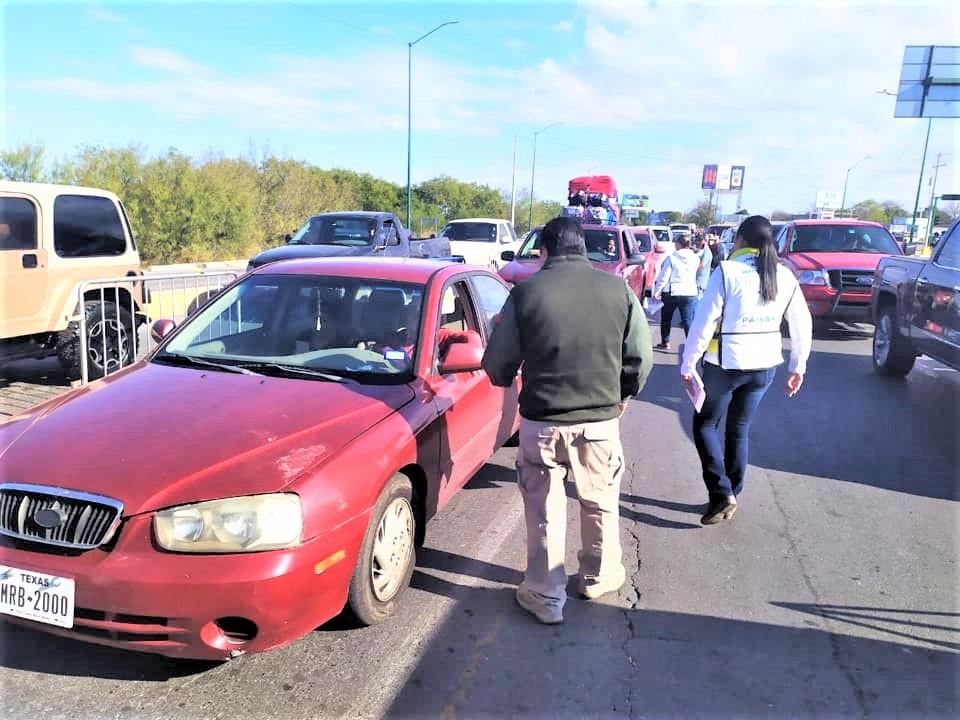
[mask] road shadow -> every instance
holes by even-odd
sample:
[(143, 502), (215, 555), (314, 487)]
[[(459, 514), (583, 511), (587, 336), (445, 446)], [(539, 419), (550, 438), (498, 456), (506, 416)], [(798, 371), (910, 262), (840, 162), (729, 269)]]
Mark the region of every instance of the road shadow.
[(46, 634), (22, 626), (0, 621), (0, 667), (70, 677), (91, 677), (115, 680), (165, 682), (174, 678), (189, 676), (205, 672), (222, 664), (217, 662), (193, 660), (182, 660), (103, 646)]
[(33, 359), (21, 360), (0, 364), (0, 388), (5, 387), (17, 382), (62, 387), (69, 387), (70, 382), (56, 357), (41, 360)]
[[(796, 475), (828, 478), (938, 499), (960, 500), (960, 443), (960, 377), (954, 371), (928, 372), (918, 369), (902, 380), (874, 374), (869, 356), (846, 353), (813, 351), (801, 393), (791, 401), (785, 396), (786, 366), (780, 365), (774, 381), (757, 411), (750, 437), (750, 465)], [(695, 474), (699, 476), (699, 463), (692, 437), (692, 409), (679, 382), (677, 365), (657, 364), (638, 399), (674, 411), (689, 441), (689, 458)]]
[[(516, 606), (512, 588), (466, 587), (430, 573), (418, 573), (417, 587), (458, 601), (385, 716), (392, 718), (546, 718), (665, 717), (706, 718), (908, 717), (953, 718), (958, 708), (957, 677), (960, 655), (936, 647), (859, 637), (819, 627), (822, 621), (795, 627), (675, 612), (634, 609), (570, 598), (564, 609), (564, 625), (544, 627)], [(485, 568), (484, 579), (512, 574)]]
[[(703, 505), (690, 505), (653, 500), (621, 492), (620, 516), (622, 520), (632, 521), (656, 527), (671, 529), (700, 529), (700, 525), (669, 520), (648, 512), (630, 507), (632, 505), (658, 506), (664, 509), (678, 510), (699, 514), (703, 512)], [(499, 465), (488, 463), (465, 485), (464, 490), (498, 488), (509, 484), (516, 485), (516, 471)], [(572, 482), (566, 481), (565, 486), (566, 497), (577, 501), (576, 488)]]

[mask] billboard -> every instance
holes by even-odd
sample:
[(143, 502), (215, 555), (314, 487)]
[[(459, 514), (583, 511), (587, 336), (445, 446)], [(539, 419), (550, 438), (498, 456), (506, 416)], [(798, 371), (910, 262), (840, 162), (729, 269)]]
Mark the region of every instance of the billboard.
[(742, 189), (745, 172), (745, 166), (739, 165), (703, 165), (701, 188), (705, 190), (714, 190), (720, 192), (737, 192)]
[(716, 165), (703, 165), (701, 188), (705, 190), (711, 190), (716, 189), (717, 182), (718, 166)]
[(739, 191), (743, 186), (745, 171), (745, 166), (732, 166), (730, 178), (730, 189)]
[(839, 209), (841, 201), (841, 195), (840, 191), (817, 191), (815, 207), (819, 210), (832, 210)]
[(622, 209), (631, 208), (636, 208), (642, 210), (649, 210), (649, 196), (630, 193), (626, 193), (622, 196), (621, 205)]
[(960, 46), (906, 46), (904, 54), (895, 107), (895, 117), (920, 118), (960, 118)]

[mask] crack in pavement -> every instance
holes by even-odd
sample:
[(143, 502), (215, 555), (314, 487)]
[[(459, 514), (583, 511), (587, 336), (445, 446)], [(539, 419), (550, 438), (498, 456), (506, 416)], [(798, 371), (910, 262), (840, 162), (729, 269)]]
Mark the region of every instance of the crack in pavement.
[[(626, 703), (627, 718), (631, 719), (635, 717), (633, 705), (633, 688), (638, 669), (636, 663), (629, 650), (630, 643), (638, 637), (632, 614), (638, 609), (641, 597), (640, 582), (641, 555), (640, 538), (635, 524), (628, 521), (624, 526), (632, 540), (635, 548), (637, 566), (635, 571), (629, 576), (630, 586), (627, 599), (630, 604), (628, 608), (623, 608), (624, 617), (627, 625), (627, 634), (621, 648), (631, 668), (627, 689)], [(627, 485), (632, 492), (636, 492), (633, 482), (635, 478), (635, 464), (628, 464), (624, 470), (628, 480)]]
[[(842, 673), (850, 685), (858, 705), (864, 718), (870, 718), (870, 711), (867, 705), (866, 694), (853, 670), (843, 657), (840, 646), (840, 636), (834, 631), (833, 624), (830, 619), (825, 617), (824, 622), (830, 642), (833, 662)], [(784, 536), (797, 563), (804, 583), (814, 600), (820, 605), (824, 604), (822, 599), (814, 584), (809, 572), (804, 562), (794, 535), (792, 524), (782, 502), (775, 480), (770, 478), (769, 486), (771, 490), (774, 503), (783, 518), (784, 526)]]

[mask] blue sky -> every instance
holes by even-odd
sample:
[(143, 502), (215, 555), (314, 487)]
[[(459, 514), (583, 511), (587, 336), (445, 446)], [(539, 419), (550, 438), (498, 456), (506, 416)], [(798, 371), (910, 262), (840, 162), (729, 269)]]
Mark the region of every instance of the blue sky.
[[(406, 170), (406, 43), (446, 20), (459, 20), (414, 47), (413, 181), (445, 174), (510, 190), (514, 136), (519, 136), (517, 185), (529, 187), (533, 131), (555, 122), (564, 123), (540, 135), (537, 147), (537, 195), (562, 199), (568, 178), (590, 171), (614, 175), (622, 191), (649, 194), (655, 209), (686, 209), (702, 198), (699, 173), (704, 163), (746, 164), (744, 206), (753, 211), (806, 210), (818, 190), (842, 190), (846, 168), (868, 154), (873, 156), (850, 174), (848, 199), (893, 199), (913, 207), (926, 121), (893, 118), (893, 99), (875, 91), (896, 88), (904, 44), (958, 44), (959, 3), (809, 2), (490, 2), (275, 2), (253, 3), (74, 2), (66, 3), (6, 2), (3, 7), (3, 147), (41, 141), (56, 158), (83, 144), (142, 144), (150, 154), (174, 147), (198, 157), (211, 152), (247, 156), (253, 147), (327, 167), (347, 167), (402, 183)], [(927, 168), (943, 152), (939, 190), (960, 192), (958, 120), (935, 120)]]

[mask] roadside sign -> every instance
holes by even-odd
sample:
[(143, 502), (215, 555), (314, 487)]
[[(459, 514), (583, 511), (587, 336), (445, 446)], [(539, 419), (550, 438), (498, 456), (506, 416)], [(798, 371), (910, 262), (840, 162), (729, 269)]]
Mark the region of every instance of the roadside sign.
[(815, 207), (819, 210), (835, 210), (839, 208), (841, 203), (841, 191), (819, 191), (816, 195)]

